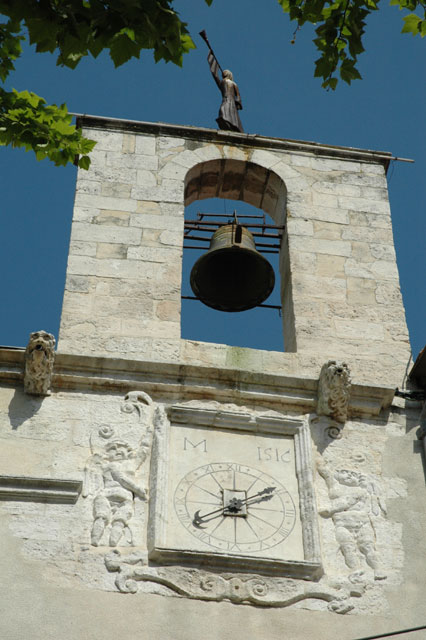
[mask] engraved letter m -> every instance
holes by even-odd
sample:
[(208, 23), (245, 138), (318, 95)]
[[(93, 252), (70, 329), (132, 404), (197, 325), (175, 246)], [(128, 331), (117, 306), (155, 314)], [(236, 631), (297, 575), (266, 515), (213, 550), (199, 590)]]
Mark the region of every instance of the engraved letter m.
[(192, 448), (196, 448), (200, 446), (201, 444), (203, 447), (203, 451), (206, 452), (207, 452), (207, 446), (206, 439), (200, 441), (199, 443), (195, 444), (190, 441), (187, 437), (184, 437), (184, 449), (186, 452), (187, 448), (187, 444), (191, 445)]

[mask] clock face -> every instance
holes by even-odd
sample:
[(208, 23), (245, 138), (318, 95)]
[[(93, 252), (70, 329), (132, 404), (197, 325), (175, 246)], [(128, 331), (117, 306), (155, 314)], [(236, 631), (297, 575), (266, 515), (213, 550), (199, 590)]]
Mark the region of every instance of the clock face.
[(296, 510), (292, 497), (281, 482), (263, 470), (235, 462), (212, 462), (191, 470), (179, 481), (174, 493), (174, 508), (181, 525), (193, 536), (215, 549), (228, 553), (239, 553), (243, 554), (261, 552), (281, 544), (293, 530), (296, 519)]
[(170, 422), (163, 424), (157, 435), (150, 503), (150, 525), (148, 529), (148, 557), (159, 564), (205, 567), (214, 567), (218, 570), (242, 571), (315, 580), (321, 573), (315, 508), (309, 427), (304, 422), (286, 418), (274, 413), (257, 416), (244, 411), (229, 411), (224, 408), (199, 408), (192, 400), (189, 404), (173, 406), (170, 410)]

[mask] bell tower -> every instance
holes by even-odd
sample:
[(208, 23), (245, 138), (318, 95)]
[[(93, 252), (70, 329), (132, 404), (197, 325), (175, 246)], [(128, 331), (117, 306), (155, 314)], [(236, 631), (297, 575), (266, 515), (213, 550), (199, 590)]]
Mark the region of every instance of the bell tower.
[(319, 370), (325, 354), (338, 359), (350, 358), (354, 374), (362, 380), (382, 380), (395, 385), (405, 371), (410, 354), (395, 257), (385, 174), (391, 154), (171, 125), (132, 122), (84, 116), (78, 122), (97, 143), (90, 172), (79, 171), (60, 336), (59, 350), (100, 356), (232, 366), (232, 356), (228, 346), (197, 343), (180, 339), (180, 292), (184, 213), (184, 206), (196, 200), (218, 197), (242, 200), (267, 212), (277, 225), (285, 227), (280, 254), (280, 280), (286, 353), (245, 353), (244, 364), (268, 362), (268, 371), (290, 371), (295, 364), (306, 371)]
[[(4, 554), (0, 553), (4, 638), (62, 638), (66, 627), (75, 639), (240, 640), (255, 637), (264, 640), (353, 640), (424, 627), (424, 541), (426, 506), (422, 447), (417, 438), (422, 394), (403, 391), (410, 352), (394, 251), (386, 179), (390, 153), (183, 126), (84, 116), (77, 118), (87, 137), (98, 140), (89, 171), (78, 172), (65, 291), (57, 353), (53, 334), (34, 330), (26, 349), (0, 348), (1, 414), (0, 524)], [(269, 351), (182, 339), (180, 320), (185, 205), (214, 197), (244, 201), (268, 214), (280, 230), (279, 272), (274, 281), (281, 294), (285, 351)], [(193, 288), (206, 303), (217, 307), (258, 303), (273, 285), (273, 275), (245, 229), (236, 221), (214, 233), (210, 248), (192, 269)]]

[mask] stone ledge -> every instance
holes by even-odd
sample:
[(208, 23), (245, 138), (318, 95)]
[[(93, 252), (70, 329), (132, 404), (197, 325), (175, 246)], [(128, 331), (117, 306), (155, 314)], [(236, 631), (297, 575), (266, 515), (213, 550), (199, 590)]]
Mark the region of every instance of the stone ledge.
[(75, 113), (77, 128), (85, 127), (124, 132), (143, 133), (184, 138), (194, 138), (198, 141), (207, 141), (221, 144), (230, 143), (234, 145), (308, 152), (316, 155), (378, 163), (383, 165), (387, 171), (393, 153), (388, 152), (360, 149), (349, 147), (329, 145), (313, 142), (275, 138), (253, 134), (240, 133), (207, 128), (184, 125), (178, 125), (159, 122), (155, 123), (149, 122), (129, 120), (99, 116), (78, 114)]
[(82, 485), (82, 481), (48, 478), (41, 478), (16, 476), (0, 476), (0, 499), (16, 501), (27, 501), (72, 504), (76, 502), (81, 491)]
[(245, 431), (285, 435), (293, 435), (304, 426), (303, 420), (295, 419), (289, 419), (273, 416), (254, 416), (246, 412), (239, 412), (223, 410), (205, 409), (195, 407), (180, 405), (173, 405), (170, 409), (169, 414), (171, 422), (175, 424), (187, 424), (201, 426), (207, 426), (217, 428), (230, 428)]
[(159, 563), (170, 564), (184, 563), (189, 566), (214, 568), (215, 570), (240, 571), (243, 564), (245, 570), (266, 575), (281, 576), (306, 580), (318, 580), (323, 574), (323, 569), (320, 562), (281, 560), (268, 561), (261, 557), (257, 558), (244, 556), (221, 554), (210, 551), (206, 553), (190, 551), (184, 551), (177, 549), (157, 548), (150, 552), (149, 559)]
[[(215, 399), (221, 402), (248, 402), (259, 401), (278, 410), (296, 409), (311, 412), (315, 411), (317, 399), (318, 379), (301, 374), (296, 371), (292, 375), (269, 374), (238, 369), (207, 366), (89, 356), (80, 356), (62, 353), (57, 353), (55, 360), (52, 387), (54, 391), (67, 390), (87, 390), (99, 392), (126, 392), (130, 389), (143, 390), (150, 394), (183, 399)], [(376, 417), (391, 405), (394, 394), (394, 387), (371, 384), (360, 384), (352, 383), (349, 410), (351, 416)], [(23, 379), (23, 350), (0, 348), (0, 383), (10, 385), (21, 384)]]

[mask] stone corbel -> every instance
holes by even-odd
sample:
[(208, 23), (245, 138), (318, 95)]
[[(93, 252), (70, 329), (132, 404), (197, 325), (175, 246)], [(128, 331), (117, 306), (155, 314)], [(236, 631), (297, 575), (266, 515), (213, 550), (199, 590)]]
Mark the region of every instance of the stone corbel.
[(346, 363), (333, 360), (329, 360), (323, 366), (320, 373), (318, 389), (317, 414), (328, 416), (333, 420), (327, 429), (327, 433), (330, 437), (335, 439), (341, 437), (341, 430), (348, 417), (348, 411), (351, 387), (350, 369)]
[(32, 395), (45, 396), (50, 395), (50, 390), (55, 354), (54, 349), (56, 341), (53, 335), (43, 330), (30, 333), (30, 338), (25, 351), (24, 388), (25, 392)]

